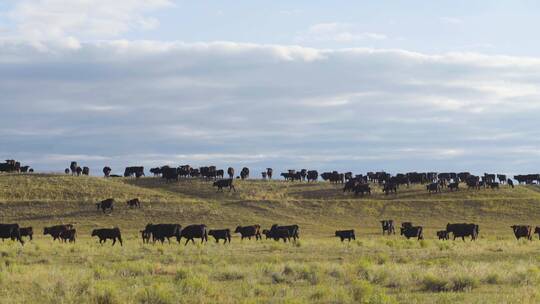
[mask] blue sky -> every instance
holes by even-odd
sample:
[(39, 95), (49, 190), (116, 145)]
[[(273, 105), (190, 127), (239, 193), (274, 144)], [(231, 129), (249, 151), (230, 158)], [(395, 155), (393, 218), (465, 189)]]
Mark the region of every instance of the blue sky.
[(191, 165), (248, 166), (257, 171), (270, 165), (277, 170), (295, 168), (335, 169), (362, 172), (372, 170), (405, 171), (416, 170), (492, 172), (538, 172), (540, 149), (537, 121), (540, 110), (540, 46), (533, 34), (540, 24), (540, 4), (530, 1), (239, 1), (101, 0), (24, 0), (0, 2), (0, 137), (0, 158), (17, 158), (42, 171), (61, 171), (73, 159), (98, 171), (107, 164), (119, 171), (124, 165)]

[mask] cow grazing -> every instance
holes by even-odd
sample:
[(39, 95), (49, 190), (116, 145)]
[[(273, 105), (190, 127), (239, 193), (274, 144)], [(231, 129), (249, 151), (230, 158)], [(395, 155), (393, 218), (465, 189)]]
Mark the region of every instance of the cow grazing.
[(365, 194), (371, 194), (371, 189), (369, 185), (367, 184), (358, 183), (353, 187), (353, 191), (355, 195), (362, 194), (362, 196)]
[(287, 229), (279, 228), (275, 228), (277, 229), (273, 229), (267, 230), (268, 229), (263, 230), (263, 234), (267, 235), (266, 236), (266, 240), (270, 238), (276, 240), (274, 241), (278, 241), (281, 239), (285, 242), (289, 241), (290, 243), (291, 234), (289, 230)]
[(48, 227), (44, 227), (44, 231), (43, 234), (46, 235), (51, 235), (53, 238), (53, 240), (56, 240), (60, 238), (60, 234), (65, 231), (68, 230), (73, 229), (73, 225), (69, 224), (64, 224), (66, 225), (57, 225)]
[(342, 243), (346, 238), (350, 243), (351, 239), (354, 240), (355, 240), (355, 234), (354, 230), (350, 229), (352, 230), (339, 230), (335, 232), (335, 236), (340, 238)]
[(218, 242), (219, 244), (219, 240), (223, 239), (224, 241), (224, 243), (231, 242), (231, 233), (230, 229), (220, 229), (216, 230), (209, 230), (208, 235), (213, 236), (217, 244)]
[(112, 212), (114, 207), (114, 200), (113, 198), (109, 198), (97, 203), (96, 204), (97, 210), (102, 209), (103, 213), (108, 209)]
[(532, 227), (528, 225), (513, 225), (511, 227), (517, 240), (518, 240), (521, 238), (525, 238), (529, 240), (532, 240)]
[(190, 225), (181, 230), (181, 237), (185, 238), (187, 239), (185, 245), (187, 245), (190, 240), (191, 240), (194, 245), (194, 239), (196, 238), (200, 238), (202, 244), (206, 241), (208, 241), (208, 237), (207, 226), (203, 224), (199, 224), (201, 225)]
[(129, 200), (126, 202), (127, 206), (129, 206), (131, 208), (135, 208), (135, 207), (139, 208), (141, 207), (141, 203), (139, 199), (138, 198), (134, 198), (134, 199)]
[(386, 232), (388, 234), (386, 235), (395, 234), (394, 220), (381, 220), (382, 230), (383, 236)]
[(453, 234), (453, 239), (455, 240), (457, 238), (461, 237), (464, 242), (464, 237), (471, 237), (471, 240), (476, 240), (478, 236), (479, 232), (479, 226), (475, 224), (471, 223), (462, 223), (452, 224), (448, 223), (446, 229), (447, 232)]
[(77, 177), (78, 176), (80, 176), (82, 174), (83, 170), (81, 167), (77, 167), (76, 170)]
[(448, 240), (449, 238), (449, 233), (445, 230), (439, 230), (441, 231), (437, 231), (436, 234), (439, 240)]
[(423, 227), (421, 226), (412, 226), (410, 227), (404, 227), (400, 228), (400, 235), (402, 235), (406, 237), (407, 239), (414, 238), (412, 237), (419, 239), (417, 240), (422, 240), (423, 238)]
[(16, 240), (20, 242), (23, 246), (24, 245), (24, 241), (22, 240), (20, 232), (20, 228), (18, 224), (0, 224), (0, 237), (2, 240), (6, 239), (10, 239), (14, 241)]
[(33, 228), (31, 227), (22, 227), (19, 229), (21, 237), (27, 237), (30, 239), (28, 240), (33, 240)]
[(256, 241), (262, 239), (260, 229), (260, 225), (255, 224), (257, 225), (245, 226), (237, 226), (234, 232), (235, 233), (240, 233), (242, 241), (245, 238), (249, 238), (247, 239), (251, 240), (251, 237), (255, 237)]
[(121, 232), (119, 228), (115, 227), (116, 228), (110, 228), (94, 229), (91, 234), (92, 237), (97, 236), (99, 239), (99, 243), (101, 244), (105, 243), (107, 239), (111, 239), (112, 241), (112, 246), (114, 246), (117, 240), (121, 244), (119, 245), (123, 246), (123, 240), (122, 242)]
[(222, 180), (215, 181), (213, 184), (213, 186), (218, 188), (217, 192), (218, 191), (223, 191), (223, 188), (229, 187), (229, 193), (231, 190), (235, 190), (233, 191), (236, 192), (235, 188), (233, 184), (233, 179), (220, 179)]
[(59, 237), (61, 241), (66, 242), (74, 243), (76, 239), (76, 229), (67, 229), (69, 230), (65, 230), (60, 233)]
[(276, 224), (273, 224), (271, 227), (270, 231), (282, 229), (289, 231), (289, 236), (293, 238), (294, 242), (295, 241), (299, 238), (299, 226), (295, 224), (294, 225), (290, 225), (280, 226)]
[(144, 231), (150, 234), (149, 237), (151, 236), (154, 244), (156, 240), (161, 241), (162, 245), (166, 238), (170, 245), (170, 238), (174, 236), (179, 244), (180, 242), (182, 228), (180, 224), (154, 224), (150, 223), (146, 225), (146, 226)]

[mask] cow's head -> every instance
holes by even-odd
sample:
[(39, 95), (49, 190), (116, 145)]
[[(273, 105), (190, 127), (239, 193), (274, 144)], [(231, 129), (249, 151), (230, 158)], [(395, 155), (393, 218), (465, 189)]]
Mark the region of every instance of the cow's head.
[(241, 231), (242, 227), (243, 226), (237, 226), (235, 230), (235, 233), (239, 233)]

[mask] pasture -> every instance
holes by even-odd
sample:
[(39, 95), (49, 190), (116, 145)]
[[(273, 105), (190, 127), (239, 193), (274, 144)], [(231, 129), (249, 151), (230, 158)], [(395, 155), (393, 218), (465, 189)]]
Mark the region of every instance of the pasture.
[[(428, 194), (424, 186), (401, 187), (396, 195), (384, 195), (376, 185), (372, 195), (363, 197), (341, 192), (341, 186), (323, 182), (315, 183), (253, 180), (235, 181), (237, 192), (216, 193), (209, 182), (188, 179), (169, 184), (158, 178), (104, 178), (38, 174), (1, 174), (0, 179), (0, 221), (34, 227), (34, 240), (21, 245), (11, 241), (0, 243), (0, 297), (2, 303), (347, 303), (536, 303), (540, 301), (540, 242), (537, 235), (533, 241), (516, 241), (509, 226), (516, 224), (540, 225), (540, 187), (531, 185), (493, 190), (489, 189)], [(238, 225), (260, 224), (264, 229), (275, 223), (300, 225), (300, 241), (296, 243), (276, 242), (272, 240), (243, 241), (235, 234), (231, 244), (215, 244), (213, 239), (203, 244), (143, 244), (139, 232), (148, 223), (206, 224), (211, 228), (234, 228)], [(473, 222), (480, 225), (480, 238), (476, 241), (437, 241), (435, 234), (449, 222)], [(379, 221), (383, 219), (392, 219), (398, 224), (407, 220), (424, 227), (425, 241), (407, 240), (398, 235), (382, 236)], [(78, 236), (76, 244), (62, 244), (42, 235), (43, 226), (70, 222), (77, 228)], [(99, 245), (90, 235), (91, 229), (114, 226), (122, 230), (124, 246)], [(115, 210), (109, 215), (97, 210), (94, 203), (110, 197), (116, 198)], [(356, 241), (342, 243), (332, 235), (339, 229), (356, 229)], [(142, 201), (142, 209), (129, 209), (124, 202), (137, 196)]]

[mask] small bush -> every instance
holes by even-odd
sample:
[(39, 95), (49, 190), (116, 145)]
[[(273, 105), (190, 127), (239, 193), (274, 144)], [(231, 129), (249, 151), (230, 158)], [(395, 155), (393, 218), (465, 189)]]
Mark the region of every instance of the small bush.
[(434, 275), (427, 275), (422, 279), (421, 284), (421, 290), (431, 292), (440, 292), (449, 291), (450, 289), (450, 285), (448, 281), (442, 278), (438, 277)]
[(459, 276), (452, 279), (451, 281), (452, 287), (452, 291), (459, 292), (470, 291), (474, 288), (478, 286), (478, 281), (474, 278), (470, 276), (464, 275), (463, 276)]
[(500, 276), (496, 273), (492, 273), (488, 275), (487, 275), (484, 281), (488, 284), (492, 284), (492, 285), (500, 283)]

